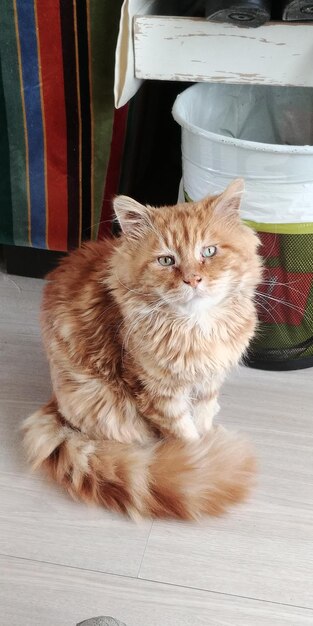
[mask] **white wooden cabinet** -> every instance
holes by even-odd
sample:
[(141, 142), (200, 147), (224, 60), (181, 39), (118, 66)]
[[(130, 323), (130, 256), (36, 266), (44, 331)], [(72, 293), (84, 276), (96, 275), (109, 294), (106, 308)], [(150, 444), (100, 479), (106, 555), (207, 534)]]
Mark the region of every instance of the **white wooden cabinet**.
[(168, 80), (198, 82), (205, 81), (217, 82), (267, 84), (287, 86), (313, 87), (313, 23), (270, 22), (258, 28), (242, 28), (228, 24), (215, 23), (201, 18), (194, 18), (163, 16), (154, 15), (155, 0), (125, 0), (123, 5), (116, 57), (115, 88), (115, 103), (118, 108), (126, 103), (135, 93), (144, 79)]
[(240, 28), (229, 24), (214, 23), (203, 19), (191, 18), (153, 16), (135, 16), (133, 25), (134, 53), (134, 70), (136, 78), (167, 80), (177, 80), (197, 82), (204, 81), (236, 83), (273, 84), (275, 85), (313, 86), (313, 24), (272, 22), (255, 29)]

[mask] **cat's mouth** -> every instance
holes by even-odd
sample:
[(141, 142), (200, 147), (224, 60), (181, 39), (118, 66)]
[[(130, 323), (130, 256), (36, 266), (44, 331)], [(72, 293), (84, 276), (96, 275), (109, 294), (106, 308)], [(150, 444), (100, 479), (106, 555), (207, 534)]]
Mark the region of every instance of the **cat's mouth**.
[(214, 286), (208, 286), (198, 285), (194, 287), (188, 287), (183, 291), (187, 301), (194, 300), (194, 299), (198, 300), (202, 299), (211, 298), (211, 297), (215, 298), (219, 290)]
[(191, 292), (190, 296), (189, 301), (192, 300), (199, 300), (204, 298), (208, 295), (202, 292), (196, 288)]
[(214, 291), (211, 292), (202, 290), (196, 288), (192, 290), (187, 294), (185, 293), (183, 299), (182, 297), (181, 303), (186, 305), (191, 304), (194, 306), (201, 308), (202, 307), (212, 306), (221, 300), (221, 295)]
[(229, 289), (224, 285), (211, 285), (209, 286), (201, 285), (194, 287), (183, 286), (182, 288), (166, 293), (159, 293), (160, 298), (164, 301), (166, 305), (177, 310), (182, 310), (185, 312), (191, 308), (193, 312), (212, 308), (220, 303), (229, 293)]
[(209, 309), (221, 303), (229, 294), (229, 287), (225, 285), (212, 285), (208, 287), (204, 288), (203, 286), (197, 286), (194, 288), (190, 288), (184, 292), (182, 298), (180, 302), (183, 306), (186, 305), (190, 305), (198, 309)]

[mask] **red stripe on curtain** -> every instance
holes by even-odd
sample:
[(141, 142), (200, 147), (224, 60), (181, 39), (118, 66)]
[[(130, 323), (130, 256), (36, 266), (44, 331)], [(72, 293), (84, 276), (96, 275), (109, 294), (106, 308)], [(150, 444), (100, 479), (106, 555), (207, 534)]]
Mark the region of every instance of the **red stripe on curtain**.
[(37, 1), (37, 17), (38, 21), (43, 99), (45, 126), (46, 148), (47, 203), (47, 246), (53, 250), (67, 250), (68, 214), (66, 122), (63, 71), (62, 46), (59, 3), (54, 0), (45, 0), (44, 2)]
[(123, 107), (115, 110), (114, 115), (110, 155), (106, 178), (103, 201), (102, 205), (101, 220), (99, 228), (98, 239), (112, 235), (112, 200), (119, 190), (119, 184), (124, 148), (127, 122), (128, 112), (128, 104)]

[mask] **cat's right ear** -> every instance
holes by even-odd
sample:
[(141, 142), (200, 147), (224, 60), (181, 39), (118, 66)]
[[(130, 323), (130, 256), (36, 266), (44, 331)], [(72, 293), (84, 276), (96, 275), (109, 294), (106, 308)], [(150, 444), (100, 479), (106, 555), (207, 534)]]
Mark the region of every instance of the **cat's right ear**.
[(223, 193), (219, 195), (215, 202), (214, 207), (214, 213), (216, 214), (220, 213), (220, 214), (231, 218), (234, 217), (239, 220), (239, 210), (242, 198), (245, 188), (244, 179), (236, 179), (231, 182)]
[(113, 203), (114, 210), (118, 221), (121, 227), (123, 233), (136, 236), (142, 232), (144, 226), (146, 226), (148, 222), (148, 208), (127, 196), (121, 195), (115, 197)]

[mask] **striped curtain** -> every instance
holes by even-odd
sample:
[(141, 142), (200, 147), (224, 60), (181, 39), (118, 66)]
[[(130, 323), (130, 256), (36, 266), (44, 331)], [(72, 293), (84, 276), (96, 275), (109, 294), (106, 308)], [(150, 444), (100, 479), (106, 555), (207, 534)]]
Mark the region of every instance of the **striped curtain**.
[(0, 243), (63, 251), (79, 246), (83, 239), (97, 239), (110, 146), (113, 117), (113, 88), (114, 54), (122, 0), (0, 0)]

